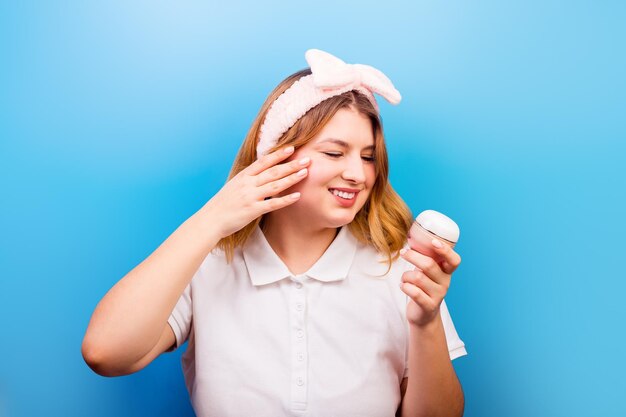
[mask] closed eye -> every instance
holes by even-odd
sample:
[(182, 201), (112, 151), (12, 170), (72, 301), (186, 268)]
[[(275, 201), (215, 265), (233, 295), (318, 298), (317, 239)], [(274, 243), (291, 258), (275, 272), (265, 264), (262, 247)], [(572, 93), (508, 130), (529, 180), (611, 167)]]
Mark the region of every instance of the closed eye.
[[(342, 156), (342, 153), (336, 152), (321, 152), (324, 154), (332, 158), (338, 158)], [(360, 157), (367, 163), (371, 163), (375, 162), (375, 156), (364, 155)]]

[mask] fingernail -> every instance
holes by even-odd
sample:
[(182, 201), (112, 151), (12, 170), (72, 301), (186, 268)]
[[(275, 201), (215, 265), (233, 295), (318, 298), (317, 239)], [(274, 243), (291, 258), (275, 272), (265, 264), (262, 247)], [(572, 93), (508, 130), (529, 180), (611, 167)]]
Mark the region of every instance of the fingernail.
[(294, 147), (293, 146), (289, 146), (284, 149), (284, 153), (289, 154), (293, 152), (294, 151)]
[(301, 159), (300, 158), (299, 163), (300, 165), (304, 165), (308, 163), (310, 160), (310, 158), (309, 157), (305, 157)]
[(439, 240), (435, 239), (433, 239), (432, 242), (431, 242), (434, 247), (438, 248), (442, 248), (443, 246), (443, 245)]
[(308, 169), (305, 168), (301, 169), (301, 170), (297, 172), (297, 176), (301, 177), (302, 176), (306, 175), (307, 171), (307, 170)]
[(292, 194), (291, 193), (290, 198), (294, 199), (298, 199), (300, 197), (301, 193), (297, 192)]
[(404, 255), (408, 250), (408, 248), (403, 248), (399, 251), (400, 255)]

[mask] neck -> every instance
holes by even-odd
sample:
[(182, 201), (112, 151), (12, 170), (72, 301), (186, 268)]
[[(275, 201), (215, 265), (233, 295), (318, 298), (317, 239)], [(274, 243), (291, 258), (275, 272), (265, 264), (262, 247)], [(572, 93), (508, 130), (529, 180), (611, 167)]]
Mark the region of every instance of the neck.
[(329, 247), (336, 236), (338, 229), (332, 228), (315, 228), (304, 222), (299, 222), (291, 216), (279, 216), (277, 212), (272, 212), (265, 216), (263, 231), (266, 239), (274, 251), (294, 275), (302, 274), (311, 268)]

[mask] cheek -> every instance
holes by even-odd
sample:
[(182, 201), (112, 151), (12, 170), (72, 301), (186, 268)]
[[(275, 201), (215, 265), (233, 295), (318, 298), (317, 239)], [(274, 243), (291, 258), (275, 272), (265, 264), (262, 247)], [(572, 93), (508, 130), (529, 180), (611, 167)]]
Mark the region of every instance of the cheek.
[(332, 163), (326, 160), (319, 158), (312, 158), (311, 162), (308, 168), (308, 173), (307, 178), (310, 182), (314, 182), (317, 184), (327, 182), (334, 178), (337, 174), (333, 169)]
[[(319, 187), (324, 187), (328, 185), (328, 183), (332, 177), (328, 175), (329, 170), (325, 167), (323, 163), (319, 163), (318, 161), (312, 160), (308, 167), (308, 173), (306, 177), (291, 187), (287, 190), (289, 193), (298, 191), (303, 193), (303, 197), (308, 196), (313, 192), (317, 192), (322, 189)], [(301, 158), (308, 155), (301, 155), (300, 158)]]
[(376, 176), (375, 168), (372, 166), (373, 167), (367, 169), (366, 172), (366, 186), (367, 194), (363, 197), (366, 202), (369, 198), (371, 194), (373, 188), (376, 182), (377, 177)]
[(374, 165), (372, 164), (371, 164), (366, 167), (365, 173), (366, 171), (366, 182), (367, 188), (371, 189), (374, 185), (376, 180), (376, 170)]

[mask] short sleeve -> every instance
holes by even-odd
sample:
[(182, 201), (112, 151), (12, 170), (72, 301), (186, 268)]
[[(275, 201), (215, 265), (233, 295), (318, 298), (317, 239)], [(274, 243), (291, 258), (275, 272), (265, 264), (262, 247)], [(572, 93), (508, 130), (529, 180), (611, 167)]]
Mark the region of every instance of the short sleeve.
[(445, 332), (448, 349), (450, 355), (450, 359), (453, 360), (457, 358), (462, 356), (467, 355), (464, 342), (460, 339), (457, 333), (448, 310), (448, 309), (444, 299), (440, 307), (440, 312)]
[(188, 284), (168, 319), (168, 323), (174, 332), (176, 339), (176, 348), (180, 347), (187, 339), (189, 335), (192, 323), (192, 309), (191, 284)]

